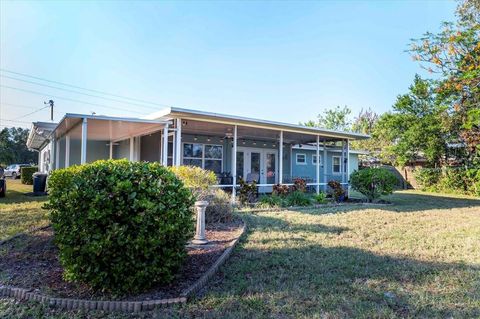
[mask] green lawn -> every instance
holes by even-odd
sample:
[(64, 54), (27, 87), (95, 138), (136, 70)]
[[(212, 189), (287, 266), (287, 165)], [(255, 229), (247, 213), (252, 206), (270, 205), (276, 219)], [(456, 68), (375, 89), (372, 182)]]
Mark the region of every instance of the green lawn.
[(25, 196), (24, 194), (32, 191), (32, 186), (21, 184), (20, 180), (15, 180), (7, 179), (7, 193), (5, 198), (0, 198), (0, 240), (5, 239), (17, 233), (36, 227), (43, 226), (48, 224), (48, 217), (45, 210), (40, 209), (47, 197), (35, 197)]
[(391, 206), (342, 206), (311, 210), (272, 212), (244, 215), (249, 227), (248, 233), (217, 276), (212, 281), (202, 297), (179, 309), (157, 311), (133, 316), (114, 314), (71, 312), (67, 314), (35, 304), (18, 304), (9, 300), (0, 302), (0, 316), (11, 318), (126, 318), (130, 317), (149, 318), (164, 317), (245, 318), (385, 318), (425, 317), (434, 318), (480, 318), (480, 199), (405, 191), (396, 193), (388, 199), (395, 204)]

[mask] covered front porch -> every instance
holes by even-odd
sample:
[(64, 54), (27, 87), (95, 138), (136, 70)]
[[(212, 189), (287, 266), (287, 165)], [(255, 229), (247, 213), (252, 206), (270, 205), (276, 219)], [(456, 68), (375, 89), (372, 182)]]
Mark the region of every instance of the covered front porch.
[(260, 193), (271, 192), (274, 184), (293, 185), (294, 178), (303, 178), (312, 190), (319, 192), (327, 187), (328, 181), (334, 179), (347, 187), (349, 173), (354, 168), (350, 163), (349, 141), (356, 138), (368, 138), (363, 135), (343, 132), (339, 132), (288, 124), (241, 118), (189, 110), (171, 108), (161, 114), (155, 114), (146, 119), (121, 118), (67, 114), (54, 132), (55, 168), (61, 168), (91, 162), (100, 159), (115, 159), (126, 158), (132, 161), (157, 161), (166, 166), (192, 165), (216, 172), (218, 179), (216, 187), (231, 191), (234, 199), (241, 179), (249, 183), (256, 181)]

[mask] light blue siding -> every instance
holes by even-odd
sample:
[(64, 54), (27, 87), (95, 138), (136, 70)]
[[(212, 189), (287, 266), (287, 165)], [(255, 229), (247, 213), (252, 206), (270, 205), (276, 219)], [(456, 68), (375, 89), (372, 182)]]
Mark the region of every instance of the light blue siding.
[[(292, 149), (292, 176), (295, 177), (308, 178), (315, 181), (316, 177), (316, 166), (312, 160), (313, 156), (316, 155), (316, 151), (309, 149)], [(327, 155), (326, 162), (323, 156), (323, 149), (320, 152), (321, 161), (320, 170), (320, 175), (321, 181), (323, 181), (324, 171), (323, 165), (327, 165), (327, 181), (333, 179), (337, 180), (341, 180), (341, 173), (333, 173), (333, 157), (336, 156), (342, 157), (340, 152), (327, 151)], [(358, 169), (358, 154), (350, 154), (349, 165), (349, 176), (354, 170)], [(297, 154), (306, 154), (306, 164), (296, 164), (296, 158)]]

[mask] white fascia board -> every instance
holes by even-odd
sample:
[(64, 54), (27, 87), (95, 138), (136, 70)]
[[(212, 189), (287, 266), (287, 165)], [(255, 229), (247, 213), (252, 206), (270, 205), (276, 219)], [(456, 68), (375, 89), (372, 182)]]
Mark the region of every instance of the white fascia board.
[(187, 119), (208, 121), (209, 120), (231, 124), (250, 126), (269, 129), (275, 129), (312, 135), (322, 135), (337, 138), (360, 139), (367, 139), (371, 137), (369, 135), (318, 128), (308, 127), (300, 125), (264, 120), (224, 114), (187, 109), (175, 107), (170, 107), (149, 115), (146, 118), (150, 119), (155, 118), (161, 119), (162, 118), (183, 118)]

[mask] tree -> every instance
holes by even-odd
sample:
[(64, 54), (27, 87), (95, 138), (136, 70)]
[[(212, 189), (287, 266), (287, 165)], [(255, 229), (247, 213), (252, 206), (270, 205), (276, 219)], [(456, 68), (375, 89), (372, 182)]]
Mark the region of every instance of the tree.
[(348, 106), (342, 107), (338, 106), (327, 110), (324, 115), (322, 114), (317, 114), (317, 121), (310, 120), (310, 121), (303, 123), (303, 125), (311, 127), (319, 127), (334, 130), (346, 131), (350, 130), (351, 123), (349, 117), (352, 111)]
[(476, 155), (479, 156), (480, 134), (480, 0), (468, 0), (461, 3), (457, 9), (457, 23), (443, 23), (443, 30), (437, 34), (427, 32), (422, 38), (414, 40), (411, 45), (411, 51), (414, 59), (421, 62), (422, 67), (433, 73), (438, 73), (441, 77), (437, 90), (438, 95), (442, 97), (450, 105), (448, 110), (452, 120), (452, 129), (457, 128), (458, 136), (466, 145), (469, 153), (468, 160), (472, 161)]
[(366, 134), (371, 134), (375, 125), (378, 121), (379, 116), (377, 116), (379, 115), (370, 109), (364, 110), (362, 109), (358, 115), (354, 120), (352, 124), (352, 131), (359, 133)]
[(17, 128), (5, 128), (0, 131), (0, 164), (5, 165), (15, 163), (37, 163), (37, 158), (36, 153), (29, 150), (26, 145), (27, 140), (29, 133), (29, 129)]
[(444, 124), (448, 121), (448, 114), (445, 107), (441, 102), (441, 100), (435, 92), (435, 83), (431, 81), (422, 79), (417, 75), (414, 80), (414, 82), (409, 88), (409, 92), (398, 96), (396, 102), (393, 107), (393, 112), (389, 112), (382, 115), (375, 126), (373, 133), (374, 140), (382, 140), (388, 143), (382, 154), (384, 160), (389, 160), (402, 166), (406, 165), (410, 162), (423, 157), (431, 167), (440, 164), (445, 153), (448, 136), (448, 129), (449, 125)]
[(394, 174), (386, 169), (382, 168), (367, 168), (361, 170), (355, 171), (351, 174), (350, 179), (350, 183), (353, 189), (359, 192), (367, 197), (368, 202), (372, 202), (377, 199), (378, 199), (383, 195), (387, 195), (392, 194), (394, 188), (398, 183), (398, 181)]
[[(370, 108), (364, 110), (363, 108), (355, 118), (352, 124), (351, 130), (354, 132), (368, 135), (372, 136), (379, 119), (379, 115)], [(363, 140), (359, 140), (351, 142), (351, 148), (354, 149), (368, 151), (370, 156), (379, 157), (386, 144), (384, 140), (379, 137)]]

